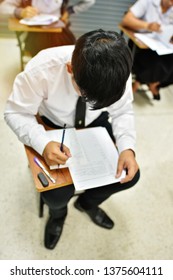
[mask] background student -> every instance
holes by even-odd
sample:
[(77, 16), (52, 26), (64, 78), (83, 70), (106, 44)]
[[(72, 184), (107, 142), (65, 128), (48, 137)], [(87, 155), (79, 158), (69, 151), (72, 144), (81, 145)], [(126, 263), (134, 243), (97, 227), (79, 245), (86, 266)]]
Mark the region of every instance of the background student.
[(69, 28), (70, 23), (69, 22), (69, 16), (72, 14), (77, 14), (85, 11), (95, 3), (95, 0), (90, 0), (76, 1), (76, 4), (70, 5), (69, 0), (10, 0), (5, 0), (1, 10), (16, 17), (20, 19), (25, 18), (31, 18), (39, 14), (39, 13), (56, 15), (67, 25), (60, 33), (40, 32), (29, 32), (25, 41), (25, 50), (29, 52), (33, 56), (43, 49), (56, 46), (66, 45), (70, 45), (74, 44), (76, 39), (74, 35)]
[[(76, 107), (79, 101), (83, 101), (80, 106), (82, 106), (84, 111), (86, 110), (84, 127), (94, 127), (101, 126), (105, 127), (113, 140), (115, 141), (119, 151), (119, 156), (118, 167), (115, 171), (115, 176), (119, 178), (124, 168), (127, 172), (126, 177), (120, 182), (102, 187), (89, 189), (80, 195), (75, 203), (75, 208), (88, 214), (92, 221), (99, 226), (108, 229), (113, 228), (115, 222), (98, 206), (104, 201), (109, 198), (112, 194), (129, 188), (135, 185), (139, 178), (139, 174), (138, 165), (135, 158), (135, 141), (136, 135), (134, 123), (134, 117), (132, 105), (133, 100), (133, 96), (131, 84), (131, 74), (132, 60), (131, 53), (123, 37), (117, 33), (112, 31), (105, 31), (99, 29), (86, 33), (78, 39), (75, 46), (65, 46), (43, 50), (28, 63), (24, 71), (17, 76), (15, 80), (13, 90), (7, 102), (5, 113), (5, 120), (23, 143), (30, 146), (43, 156), (45, 161), (48, 165), (61, 164), (65, 164), (68, 159), (71, 155), (69, 148), (63, 145), (63, 153), (60, 148), (60, 143), (54, 142), (46, 135), (44, 126), (39, 124), (36, 118), (37, 113), (41, 118), (43, 123), (53, 128), (62, 128), (66, 123), (67, 127), (75, 127), (77, 123), (75, 121)], [(48, 205), (50, 215), (45, 230), (44, 244), (46, 248), (53, 249), (56, 245), (61, 235), (64, 223), (68, 210), (68, 202), (74, 194), (74, 185), (64, 187), (41, 193), (44, 202)], [(108, 121), (110, 115), (112, 122)], [(86, 105), (86, 109), (82, 105)]]
[[(141, 49), (136, 46), (136, 50), (134, 58), (133, 73), (135, 74), (136, 80), (133, 86), (134, 92), (139, 88), (140, 84), (147, 84), (153, 95), (153, 99), (160, 100), (160, 96), (159, 89), (173, 84), (173, 54), (163, 55), (159, 56), (156, 52), (149, 49)], [(135, 4), (131, 6), (129, 10), (124, 16), (122, 20), (122, 25), (123, 25), (137, 31), (152, 32), (152, 31), (159, 32), (161, 31), (164, 25), (172, 25), (173, 30), (173, 0), (138, 0)]]

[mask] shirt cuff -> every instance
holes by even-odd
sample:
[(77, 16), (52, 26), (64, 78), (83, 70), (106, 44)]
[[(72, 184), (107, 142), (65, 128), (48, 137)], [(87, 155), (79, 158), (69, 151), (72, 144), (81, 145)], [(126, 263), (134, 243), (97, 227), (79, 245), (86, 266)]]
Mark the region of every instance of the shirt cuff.
[(136, 146), (132, 144), (131, 141), (126, 141), (125, 143), (117, 144), (117, 146), (119, 154), (124, 151), (127, 150), (132, 150), (134, 153), (135, 155), (135, 149), (136, 151), (135, 147)]
[(38, 137), (34, 138), (33, 142), (32, 140), (31, 143), (31, 147), (42, 156), (43, 154), (43, 152), (46, 146), (50, 141), (51, 143), (51, 138), (50, 140), (47, 136), (46, 138), (46, 135), (41, 135)]

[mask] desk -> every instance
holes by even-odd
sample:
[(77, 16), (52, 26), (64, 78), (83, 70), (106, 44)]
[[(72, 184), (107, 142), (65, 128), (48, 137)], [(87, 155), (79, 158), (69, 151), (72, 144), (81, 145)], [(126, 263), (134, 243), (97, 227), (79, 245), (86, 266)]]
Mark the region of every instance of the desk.
[[(24, 145), (27, 156), (29, 164), (33, 178), (36, 189), (38, 192), (42, 192), (46, 191), (60, 187), (66, 186), (72, 184), (73, 182), (68, 168), (59, 169), (53, 170), (49, 170), (49, 168), (46, 164), (41, 156), (35, 151), (30, 147)], [(54, 184), (46, 177), (47, 178), (49, 182), (49, 186), (47, 187), (43, 187), (41, 183), (37, 177), (38, 172), (42, 172), (41, 168), (38, 167), (34, 161), (34, 157), (37, 156), (40, 161), (46, 168), (49, 172), (51, 176), (55, 179), (56, 179), (56, 184)]]
[[(31, 58), (31, 55), (27, 53), (26, 55), (24, 45), (26, 34), (29, 32), (54, 33), (61, 33), (65, 25), (61, 20), (48, 26), (28, 26), (20, 23), (19, 20), (19, 19), (13, 17), (8, 19), (8, 29), (15, 32), (17, 38), (20, 51), (20, 55), (21, 71), (23, 71), (25, 63), (24, 58), (26, 56)], [(25, 34), (25, 36), (21, 36), (24, 34)]]
[(122, 32), (123, 33), (129, 38), (133, 41), (136, 46), (142, 49), (148, 49), (148, 46), (146, 45), (137, 38), (136, 38), (134, 34), (135, 32), (128, 28), (124, 27), (120, 24), (118, 26), (119, 28)]
[(29, 26), (22, 24), (19, 22), (20, 20), (16, 18), (9, 18), (8, 22), (8, 26), (9, 30), (16, 32), (62, 32), (62, 28), (66, 27), (65, 26), (65, 24), (63, 22), (59, 20), (58, 22), (48, 26)]
[[(42, 192), (47, 191), (52, 189), (69, 185), (73, 183), (70, 173), (68, 168), (57, 169), (55, 170), (50, 170), (48, 166), (46, 164), (44, 160), (35, 150), (28, 146), (24, 145), (25, 151), (26, 153), (33, 178), (36, 189), (38, 192)], [(54, 184), (46, 177), (47, 178), (49, 182), (49, 186), (47, 187), (43, 187), (41, 183), (37, 177), (38, 172), (42, 172), (41, 168), (38, 167), (34, 161), (34, 157), (36, 156), (49, 172), (51, 176), (55, 179), (56, 179), (56, 184)], [(43, 125), (46, 130), (50, 130), (53, 128), (51, 128), (45, 124), (44, 123), (39, 115), (36, 115), (36, 118), (39, 124)]]

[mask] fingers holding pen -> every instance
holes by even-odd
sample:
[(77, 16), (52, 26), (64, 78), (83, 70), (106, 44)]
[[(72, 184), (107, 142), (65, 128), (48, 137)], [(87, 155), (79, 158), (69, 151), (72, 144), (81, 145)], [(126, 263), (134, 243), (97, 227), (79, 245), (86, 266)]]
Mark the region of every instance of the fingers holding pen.
[(150, 22), (152, 23), (148, 23), (148, 31), (152, 31), (159, 32), (161, 31), (161, 25), (159, 23), (155, 22)]
[(30, 6), (26, 6), (28, 7), (21, 9), (21, 15), (20, 13), (21, 18), (31, 18), (37, 15), (38, 15), (38, 9), (34, 7)]
[(51, 141), (46, 146), (43, 152), (43, 156), (46, 162), (49, 166), (59, 164), (64, 165), (66, 162), (71, 156), (70, 150), (67, 146), (63, 145), (63, 151), (61, 151), (60, 146), (61, 148), (61, 144), (57, 142)]

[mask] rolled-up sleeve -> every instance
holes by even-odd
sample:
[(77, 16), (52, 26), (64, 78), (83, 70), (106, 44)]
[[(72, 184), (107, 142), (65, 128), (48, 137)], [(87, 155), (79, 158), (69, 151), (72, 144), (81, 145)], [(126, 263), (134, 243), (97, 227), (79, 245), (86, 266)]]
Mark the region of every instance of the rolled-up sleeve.
[(150, 3), (148, 3), (148, 0), (138, 0), (138, 2), (137, 0), (133, 6), (132, 4), (132, 8), (131, 6), (130, 10), (134, 15), (135, 17), (139, 18), (143, 18), (143, 17), (146, 12), (148, 8)]

